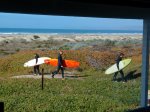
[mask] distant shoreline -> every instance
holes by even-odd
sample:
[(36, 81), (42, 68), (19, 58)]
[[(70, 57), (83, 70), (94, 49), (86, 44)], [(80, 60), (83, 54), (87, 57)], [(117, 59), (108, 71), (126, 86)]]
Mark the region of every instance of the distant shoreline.
[(28, 28), (0, 28), (0, 34), (50, 34), (54, 35), (52, 34), (56, 35), (54, 34), (58, 35), (56, 34), (60, 35), (64, 34), (67, 35), (72, 34), (70, 35), (75, 34), (75, 35), (78, 34), (92, 34), (90, 35), (95, 34), (93, 35), (99, 34), (97, 35), (102, 34), (108, 34), (106, 35), (110, 34), (108, 35), (117, 34), (141, 34), (144, 32), (141, 30), (104, 30), (106, 29), (101, 30), (97, 30), (91, 29), (93, 30), (85, 29), (44, 29)]
[(143, 35), (143, 33), (24, 33), (18, 32), (19, 33), (15, 32), (6, 33), (0, 32), (0, 35)]

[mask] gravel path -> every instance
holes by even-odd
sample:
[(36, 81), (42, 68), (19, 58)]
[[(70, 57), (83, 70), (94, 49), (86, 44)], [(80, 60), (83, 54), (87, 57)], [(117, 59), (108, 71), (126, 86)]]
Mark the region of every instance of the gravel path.
[[(10, 78), (27, 78), (40, 79), (42, 78), (42, 75), (37, 76), (36, 74), (36, 76), (32, 75), (21, 75), (17, 76), (14, 76)], [(82, 78), (74, 75), (65, 75), (65, 78), (70, 79), (80, 79)], [(57, 74), (57, 76), (56, 74), (54, 78), (58, 78), (58, 79), (62, 78), (62, 75), (61, 74)], [(44, 78), (51, 79), (52, 78), (51, 75), (44, 75)]]

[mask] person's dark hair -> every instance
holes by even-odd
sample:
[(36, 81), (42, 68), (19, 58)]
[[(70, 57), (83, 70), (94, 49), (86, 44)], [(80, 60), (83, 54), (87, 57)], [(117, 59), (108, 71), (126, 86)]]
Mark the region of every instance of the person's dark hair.
[(119, 56), (120, 54), (120, 56), (124, 56), (124, 53), (120, 52)]
[(35, 56), (39, 56), (36, 52), (35, 55)]

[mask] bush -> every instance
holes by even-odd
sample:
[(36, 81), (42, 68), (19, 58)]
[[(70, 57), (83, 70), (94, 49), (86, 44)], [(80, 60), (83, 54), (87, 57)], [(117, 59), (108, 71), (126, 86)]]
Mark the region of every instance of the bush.
[(36, 35), (33, 36), (34, 38), (35, 39), (41, 38), (40, 37)]
[(115, 46), (116, 42), (117, 41), (114, 41), (106, 39), (104, 42), (104, 45), (107, 46)]
[(21, 50), (18, 48), (14, 51), (19, 52)]
[(61, 50), (70, 50), (72, 48), (69, 46), (65, 45), (59, 48)]

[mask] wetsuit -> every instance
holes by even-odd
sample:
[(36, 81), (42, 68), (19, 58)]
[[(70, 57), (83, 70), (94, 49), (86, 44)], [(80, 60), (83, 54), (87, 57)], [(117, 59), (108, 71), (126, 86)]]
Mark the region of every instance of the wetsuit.
[(64, 68), (62, 67), (63, 63), (62, 57), (59, 53), (58, 56), (58, 63), (57, 70), (53, 72), (52, 73), (52, 77), (54, 77), (54, 75), (58, 74), (59, 70), (61, 70), (62, 76), (63, 79), (64, 77)]
[[(37, 66), (34, 66), (34, 74), (38, 74), (39, 75), (40, 74), (39, 65), (35, 65)], [(39, 56), (38, 54), (35, 55), (36, 63), (37, 64)]]
[[(118, 74), (118, 72), (121, 74), (121, 77), (124, 82), (125, 80), (123, 70), (120, 70), (121, 71), (116, 72), (114, 75), (113, 80), (115, 81)], [(116, 60), (115, 59), (117, 66), (118, 70), (119, 70), (119, 65), (119, 64), (122, 59), (122, 57), (118, 56)]]

